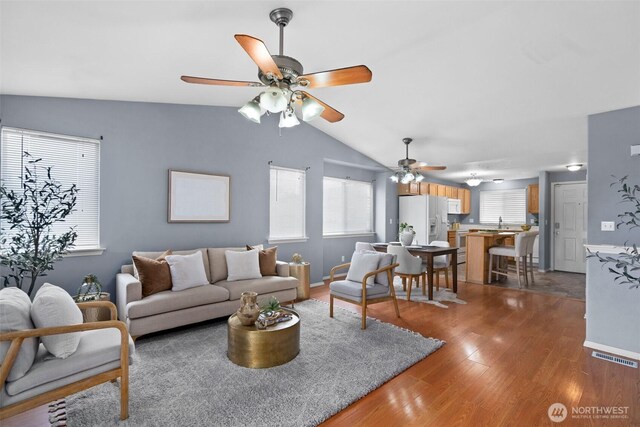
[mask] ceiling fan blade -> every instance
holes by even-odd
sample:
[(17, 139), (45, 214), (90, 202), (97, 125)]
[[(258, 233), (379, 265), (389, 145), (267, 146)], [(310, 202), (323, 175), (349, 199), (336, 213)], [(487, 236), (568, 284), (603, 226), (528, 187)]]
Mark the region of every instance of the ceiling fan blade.
[(264, 86), (263, 84), (258, 82), (225, 80), (205, 78), (200, 77), (188, 76), (183, 75), (180, 79), (188, 83), (201, 84), (211, 85), (230, 86), (236, 86), (257, 87)]
[(321, 117), (326, 120), (332, 123), (340, 121), (344, 118), (344, 114), (341, 113), (322, 101), (306, 92), (302, 91), (303, 95), (310, 98), (314, 100), (320, 104), (324, 107), (324, 111), (321, 113)]
[(437, 170), (445, 170), (446, 168), (446, 166), (414, 166), (416, 167), (411, 167), (411, 169), (416, 170), (426, 171)]
[(372, 78), (372, 73), (369, 68), (363, 65), (356, 66), (307, 74), (300, 77), (309, 81), (309, 88), (317, 88), (353, 84), (370, 82)]
[(282, 79), (283, 77), (277, 65), (274, 61), (266, 46), (261, 40), (251, 36), (242, 34), (236, 34), (234, 37), (260, 69), (264, 73), (271, 73), (279, 79)]

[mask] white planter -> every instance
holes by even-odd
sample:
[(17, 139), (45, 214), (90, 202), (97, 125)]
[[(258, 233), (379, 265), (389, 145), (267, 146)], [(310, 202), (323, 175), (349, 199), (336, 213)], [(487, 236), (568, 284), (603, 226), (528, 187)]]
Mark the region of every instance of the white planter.
[(415, 231), (403, 231), (399, 236), (400, 241), (403, 246), (410, 246), (412, 243), (415, 235)]

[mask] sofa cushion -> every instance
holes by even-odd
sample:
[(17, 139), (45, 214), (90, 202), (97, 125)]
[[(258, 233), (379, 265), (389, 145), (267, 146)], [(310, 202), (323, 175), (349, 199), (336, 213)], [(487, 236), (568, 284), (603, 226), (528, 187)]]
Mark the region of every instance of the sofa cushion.
[(165, 257), (171, 255), (171, 251), (167, 251), (162, 254), (158, 258), (154, 259), (133, 255), (132, 259), (138, 274), (138, 278), (141, 283), (142, 293), (143, 298), (158, 292), (172, 289), (171, 273), (170, 269)]
[(211, 274), (209, 275), (210, 283), (215, 283), (219, 281), (227, 279), (228, 273), (225, 252), (228, 251), (245, 251), (245, 247), (231, 247), (227, 248), (208, 248), (207, 250)]
[(239, 299), (242, 292), (251, 291), (258, 293), (260, 295), (288, 289), (295, 289), (298, 285), (298, 280), (293, 277), (268, 276), (257, 279), (253, 279), (237, 281), (231, 281), (231, 282), (224, 280), (217, 282), (216, 285), (224, 288), (229, 291), (229, 300), (235, 300)]
[[(349, 298), (361, 301), (362, 291), (362, 282), (355, 282), (347, 280), (338, 280), (330, 283), (330, 292), (338, 295), (339, 296), (348, 296)], [(372, 285), (366, 285), (367, 299), (388, 295), (390, 291), (390, 287), (376, 283)]]
[(259, 250), (257, 249), (240, 252), (236, 251), (226, 251), (225, 254), (227, 265), (228, 274), (227, 281), (235, 281), (261, 278), (259, 262)]
[[(208, 259), (207, 252), (207, 248), (199, 248), (201, 249), (185, 250), (177, 251), (173, 250), (171, 255), (188, 255), (199, 251), (202, 255), (204, 264), (205, 271), (208, 281), (211, 282), (211, 278)], [(132, 255), (144, 257), (146, 258), (157, 259), (157, 257), (164, 253), (161, 251), (150, 252), (138, 251), (133, 251)], [(139, 279), (134, 265), (134, 278)]]
[(260, 272), (262, 276), (273, 276), (277, 275), (277, 246), (265, 249), (260, 245), (253, 246), (246, 245), (247, 250), (259, 249), (259, 262)]
[[(81, 311), (68, 293), (63, 289), (57, 286), (45, 282), (41, 287), (36, 294), (31, 307), (31, 317), (34, 324), (37, 328), (64, 326), (83, 323), (83, 316)], [(56, 357), (63, 358), (67, 358), (76, 351), (80, 340), (80, 332), (69, 333), (45, 336), (41, 337), (41, 340), (47, 350)]]
[(189, 255), (170, 255), (166, 257), (167, 263), (169, 264), (172, 284), (171, 291), (179, 291), (208, 284), (208, 279), (204, 267), (204, 261), (199, 253), (194, 253)]
[(174, 311), (197, 306), (210, 304), (228, 300), (230, 295), (227, 289), (214, 285), (205, 285), (184, 290), (179, 292), (167, 291), (159, 292), (141, 300), (132, 302), (127, 305), (127, 316), (131, 319), (144, 317), (162, 313)]
[[(25, 376), (15, 381), (6, 384), (7, 394), (13, 396), (44, 384), (73, 375), (73, 374), (104, 365), (114, 361), (118, 361), (120, 357), (120, 342), (121, 336), (119, 330), (112, 328), (80, 332), (79, 342), (76, 352), (64, 359), (51, 359), (45, 348), (41, 346), (36, 357), (34, 364)], [(129, 351), (131, 356), (134, 351), (134, 343), (129, 337)]]
[[(7, 287), (0, 290), (0, 333), (24, 330), (34, 328), (30, 313), (31, 305), (31, 301), (28, 295), (20, 289), (15, 287)], [(24, 340), (18, 353), (11, 370), (7, 378), (8, 381), (14, 381), (24, 376), (33, 364), (38, 348), (39, 342), (38, 338), (29, 338)], [(4, 360), (5, 356), (9, 349), (12, 341), (0, 341), (0, 360)]]

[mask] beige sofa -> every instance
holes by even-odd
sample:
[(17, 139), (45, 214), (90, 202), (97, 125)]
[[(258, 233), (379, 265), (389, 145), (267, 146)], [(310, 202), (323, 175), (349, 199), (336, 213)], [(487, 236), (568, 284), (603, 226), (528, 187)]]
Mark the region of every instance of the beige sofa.
[[(277, 276), (263, 276), (263, 278), (228, 282), (225, 250), (245, 251), (245, 248), (201, 248), (187, 251), (172, 251), (178, 255), (191, 254), (198, 251), (202, 254), (206, 275), (210, 284), (180, 291), (164, 291), (142, 298), (142, 287), (132, 264), (122, 266), (121, 271), (116, 277), (116, 299), (119, 318), (127, 324), (131, 336), (135, 338), (145, 334), (233, 314), (239, 308), (239, 299), (242, 292), (253, 291), (259, 294), (259, 303), (273, 296), (282, 303), (295, 301), (296, 297), (297, 278), (289, 277), (289, 264), (281, 261), (277, 262)], [(134, 255), (155, 259), (163, 252), (134, 252)]]

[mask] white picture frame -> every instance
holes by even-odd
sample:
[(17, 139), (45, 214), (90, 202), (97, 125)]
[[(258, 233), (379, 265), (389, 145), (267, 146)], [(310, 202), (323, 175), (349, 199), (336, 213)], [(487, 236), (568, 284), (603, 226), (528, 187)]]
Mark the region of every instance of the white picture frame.
[(230, 176), (196, 172), (175, 170), (169, 169), (168, 198), (168, 223), (222, 222), (230, 222)]

